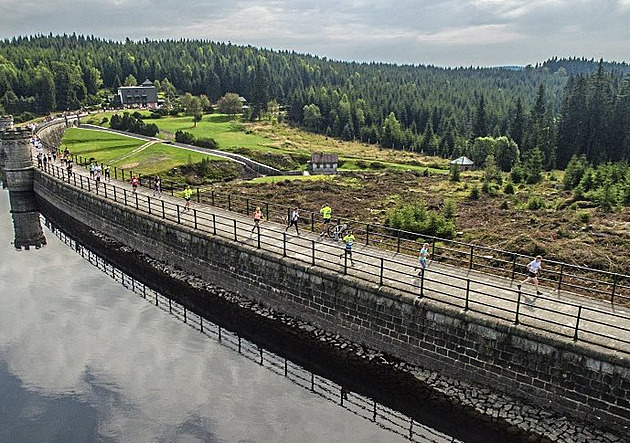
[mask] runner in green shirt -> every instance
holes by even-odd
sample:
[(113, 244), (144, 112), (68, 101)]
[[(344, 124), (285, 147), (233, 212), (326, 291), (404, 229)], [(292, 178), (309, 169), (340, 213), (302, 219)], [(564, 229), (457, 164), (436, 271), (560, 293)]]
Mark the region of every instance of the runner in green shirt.
[(350, 260), (352, 267), (354, 264), (352, 256), (352, 248), (353, 244), (356, 239), (351, 230), (348, 230), (346, 234), (343, 238), (343, 240), (345, 244), (345, 248), (344, 252), (340, 255), (340, 258), (343, 258), (344, 254), (347, 255)]
[(186, 211), (190, 209), (190, 200), (192, 195), (192, 191), (190, 187), (188, 185), (184, 191), (184, 197), (186, 201), (185, 207), (184, 210)]
[(323, 229), (321, 233), (320, 232), (320, 236), (326, 236), (328, 235), (327, 230), (329, 224), (332, 216), (332, 209), (329, 205), (325, 204), (321, 206), (320, 213), (322, 215), (323, 221)]

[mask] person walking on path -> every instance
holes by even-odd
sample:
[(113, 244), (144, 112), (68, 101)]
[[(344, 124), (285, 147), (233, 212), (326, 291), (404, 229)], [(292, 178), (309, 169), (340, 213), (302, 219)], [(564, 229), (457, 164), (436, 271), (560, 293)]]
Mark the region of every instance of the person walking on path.
[(133, 175), (131, 179), (131, 184), (133, 188), (133, 192), (136, 193), (137, 191), (138, 186), (139, 182), (137, 177), (135, 176), (137, 175)]
[(190, 200), (192, 195), (192, 191), (189, 185), (188, 185), (184, 191), (184, 197), (186, 201), (185, 207), (184, 210), (187, 211), (190, 209)]
[[(90, 178), (94, 178), (95, 172), (95, 164), (92, 162), (90, 162), (89, 169)], [(62, 158), (63, 160), (63, 157)]]
[(154, 189), (153, 196), (157, 195), (160, 196), (162, 195), (161, 188), (161, 180), (158, 174), (155, 178), (154, 181)]
[(110, 166), (108, 165), (107, 164), (104, 168), (104, 180), (107, 181), (111, 181), (110, 174)]
[(420, 251), (419, 256), (419, 263), (421, 268), (423, 269), (427, 269), (428, 265), (428, 260), (430, 256), (429, 251), (429, 245), (428, 243), (424, 243)]
[(258, 232), (260, 232), (260, 222), (261, 222), (263, 218), (263, 214), (260, 207), (256, 207), (256, 208), (253, 214), (254, 225), (251, 231), (253, 235), (254, 231), (254, 230), (258, 229)]
[(299, 235), (298, 220), (299, 222), (299, 210), (297, 207), (290, 213), (289, 223), (285, 230), (286, 233), (291, 226), (295, 226), (296, 234)]
[(533, 282), (535, 286), (537, 295), (543, 295), (539, 290), (538, 272), (540, 271), (541, 267), (542, 260), (542, 256), (538, 255), (535, 259), (528, 264), (528, 268), (527, 277), (521, 282), (517, 286), (520, 292), (522, 284), (523, 284), (529, 281)]
[(351, 230), (348, 230), (346, 234), (343, 238), (344, 244), (345, 242), (345, 247), (344, 252), (340, 255), (340, 259), (344, 257), (345, 254), (350, 260), (351, 264), (351, 266), (355, 266), (354, 265), (352, 254), (352, 248), (353, 244), (356, 239), (354, 235)]
[(95, 174), (96, 188), (98, 189), (100, 184), (101, 178), (101, 171), (96, 169)]
[(331, 219), (332, 215), (332, 209), (329, 205), (325, 204), (321, 206), (320, 213), (322, 215), (323, 221), (323, 229), (321, 233), (320, 232), (320, 237), (323, 236), (328, 236), (327, 229)]

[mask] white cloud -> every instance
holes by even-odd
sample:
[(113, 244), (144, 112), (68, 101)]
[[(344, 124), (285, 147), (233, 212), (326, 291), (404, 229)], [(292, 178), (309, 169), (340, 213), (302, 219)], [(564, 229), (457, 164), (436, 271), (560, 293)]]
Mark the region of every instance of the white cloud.
[[(0, 5), (0, 37), (38, 33), (83, 33), (121, 40), (125, 38), (200, 38), (312, 53), (333, 58), (443, 64), (468, 64), (473, 53), (476, 57), (475, 65), (495, 63), (498, 58), (524, 64), (541, 61), (553, 56), (583, 56), (619, 60), (629, 57), (625, 47), (630, 39), (627, 25), (630, 21), (630, 0), (347, 0), (319, 0), (212, 0), (90, 0), (79, 3), (71, 0), (58, 0), (46, 3), (32, 0), (1, 0)], [(422, 54), (421, 60), (407, 55)]]

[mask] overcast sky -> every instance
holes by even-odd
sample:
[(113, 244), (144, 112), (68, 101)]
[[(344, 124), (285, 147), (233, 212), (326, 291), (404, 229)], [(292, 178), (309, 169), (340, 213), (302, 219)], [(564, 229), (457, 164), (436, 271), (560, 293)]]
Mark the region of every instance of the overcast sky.
[(630, 0), (0, 0), (0, 38), (41, 33), (75, 33), (117, 40), (134, 39), (200, 38), (277, 49), (285, 49), (343, 60), (372, 61), (449, 66), (482, 66), (534, 64), (552, 57), (581, 57), (630, 62)]

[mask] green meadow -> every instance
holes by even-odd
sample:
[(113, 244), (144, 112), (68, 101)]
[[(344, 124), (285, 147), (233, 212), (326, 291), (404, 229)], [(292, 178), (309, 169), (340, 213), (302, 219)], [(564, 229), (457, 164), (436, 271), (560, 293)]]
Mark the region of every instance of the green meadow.
[(202, 153), (179, 148), (163, 143), (150, 143), (130, 137), (94, 130), (71, 128), (65, 131), (62, 143), (63, 148), (67, 147), (71, 153), (89, 159), (93, 158), (96, 162), (106, 164), (121, 169), (132, 170), (141, 174), (146, 175), (161, 173), (185, 164), (200, 162), (204, 157), (214, 161), (222, 161), (222, 158)]

